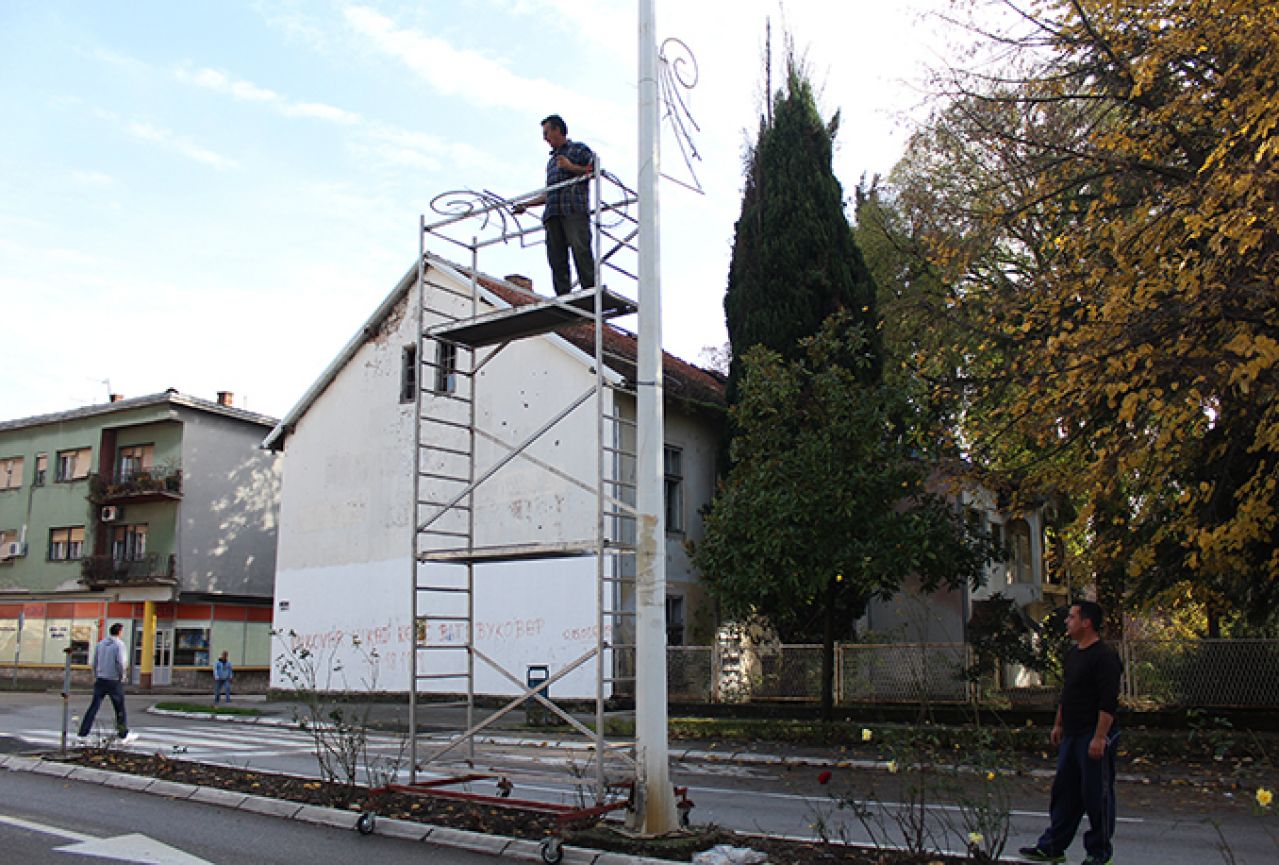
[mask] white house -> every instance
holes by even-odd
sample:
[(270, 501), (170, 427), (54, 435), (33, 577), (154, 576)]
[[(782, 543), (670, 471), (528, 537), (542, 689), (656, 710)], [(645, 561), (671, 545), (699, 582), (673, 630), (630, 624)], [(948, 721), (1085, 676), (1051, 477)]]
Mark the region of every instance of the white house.
[[(377, 650), (377, 690), (406, 691), (415, 638), (412, 605), (415, 551), (421, 551), (415, 515), (415, 387), (422, 386), (445, 398), (455, 385), (452, 357), (418, 359), (418, 270), (415, 265), (400, 281), (265, 441), (263, 447), (284, 453), (274, 619), (277, 658), (291, 644), (339, 661), (351, 687), (367, 687), (371, 669), (357, 655)], [(554, 672), (596, 640), (596, 560), (593, 556), (543, 555), (475, 565), (475, 646), (513, 671), (544, 663)], [(667, 355), (664, 360), (666, 472), (668, 642), (710, 639), (709, 611), (704, 636), (695, 628), (707, 597), (688, 559), (684, 541), (701, 536), (700, 509), (712, 496), (723, 407), (723, 378)], [(595, 414), (571, 413), (528, 449), (530, 458), (506, 462), (476, 491), (473, 506), (475, 547), (538, 545), (544, 550), (576, 548), (595, 532), (596, 497), (536, 464), (563, 466), (568, 475), (587, 476), (595, 467)], [(489, 468), (595, 382), (594, 330), (588, 323), (513, 341), (488, 355), (473, 377), (475, 465)], [(427, 255), (427, 306), (496, 311), (528, 303), (523, 278), (495, 279)], [(604, 333), (607, 375), (619, 384), (634, 378), (635, 338), (609, 326)], [(595, 671), (584, 667), (558, 684), (556, 697), (594, 697)], [(418, 621), (419, 635), (432, 644), (463, 638), (449, 623)], [(487, 669), (476, 669), (476, 692), (510, 694), (515, 686)], [(633, 399), (623, 391), (609, 390), (610, 412), (634, 417)], [(429, 472), (442, 456), (426, 449), (418, 464)], [(448, 399), (437, 399), (429, 411), (448, 413)], [(353, 651), (350, 637), (358, 636), (361, 648)], [(287, 685), (276, 672), (273, 685)]]

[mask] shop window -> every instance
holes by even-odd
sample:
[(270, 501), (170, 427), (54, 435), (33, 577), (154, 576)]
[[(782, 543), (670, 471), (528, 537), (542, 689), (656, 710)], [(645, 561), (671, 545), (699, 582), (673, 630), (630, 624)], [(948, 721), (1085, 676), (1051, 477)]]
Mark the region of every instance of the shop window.
[(85, 535), (85, 528), (81, 526), (50, 529), (48, 560), (53, 561), (72, 561), (82, 558)]
[(19, 456), (0, 459), (0, 490), (18, 489), (22, 486), (24, 463), (24, 457)]
[(210, 665), (209, 644), (209, 628), (178, 628), (175, 632), (175, 646), (173, 658), (173, 666), (205, 667)]

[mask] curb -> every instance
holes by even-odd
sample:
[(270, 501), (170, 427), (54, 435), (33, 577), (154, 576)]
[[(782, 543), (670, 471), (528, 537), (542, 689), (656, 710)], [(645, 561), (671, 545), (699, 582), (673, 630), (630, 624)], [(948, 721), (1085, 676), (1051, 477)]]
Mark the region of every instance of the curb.
[[(213, 788), (177, 783), (126, 773), (120, 773), (18, 755), (0, 755), (0, 770), (55, 776), (62, 779), (132, 790), (178, 800), (186, 800), (301, 822), (356, 831), (360, 812), (309, 805)], [(524, 861), (541, 862), (540, 844), (535, 841), (486, 834), (423, 823), (378, 817), (372, 828), (372, 834), (403, 840), (423, 842), (437, 846), (460, 849)], [(565, 865), (675, 865), (672, 861), (563, 845)]]

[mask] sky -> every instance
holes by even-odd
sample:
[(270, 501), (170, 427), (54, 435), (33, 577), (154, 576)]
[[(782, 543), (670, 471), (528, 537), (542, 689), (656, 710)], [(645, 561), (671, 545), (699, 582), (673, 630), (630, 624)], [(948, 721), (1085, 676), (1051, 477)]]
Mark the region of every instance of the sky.
[[(633, 0), (418, 0), (182, 0), (0, 0), (0, 322), (0, 421), (174, 389), (206, 400), (231, 390), (239, 407), (282, 418), (416, 260), (419, 217), (442, 192), (470, 189), (517, 196), (543, 185), (546, 154), (538, 121), (551, 112), (564, 116), (571, 137), (592, 146), (605, 168), (636, 185), (637, 5)], [(888, 172), (904, 149), (912, 117), (921, 117), (922, 75), (942, 55), (945, 32), (920, 12), (941, 0), (788, 0), (657, 0), (657, 34), (682, 40), (697, 58), (698, 82), (685, 96), (694, 122), (701, 195), (667, 180), (659, 191), (663, 338), (666, 350), (697, 363), (701, 349), (725, 343), (722, 302), (742, 187), (742, 155), (759, 124), (765, 19), (772, 18), (775, 46), (784, 23), (806, 55), (824, 114), (843, 112), (834, 168), (849, 198), (861, 176)], [(541, 246), (501, 250), (479, 261), (493, 275), (521, 272), (549, 294), (549, 275)], [(663, 129), (663, 172), (688, 180), (676, 141)], [(456, 260), (456, 248), (431, 250)]]

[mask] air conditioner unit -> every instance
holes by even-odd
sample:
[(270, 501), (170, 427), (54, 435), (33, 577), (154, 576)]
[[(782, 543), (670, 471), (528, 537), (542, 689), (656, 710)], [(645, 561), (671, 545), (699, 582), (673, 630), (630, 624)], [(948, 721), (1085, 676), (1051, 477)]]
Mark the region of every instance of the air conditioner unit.
[(100, 512), (101, 522), (108, 523), (114, 522), (120, 519), (122, 515), (122, 509), (118, 506), (108, 505), (102, 507)]
[(3, 558), (16, 558), (25, 555), (24, 545), (20, 542), (14, 541), (12, 542), (7, 542), (0, 550), (3, 554)]

